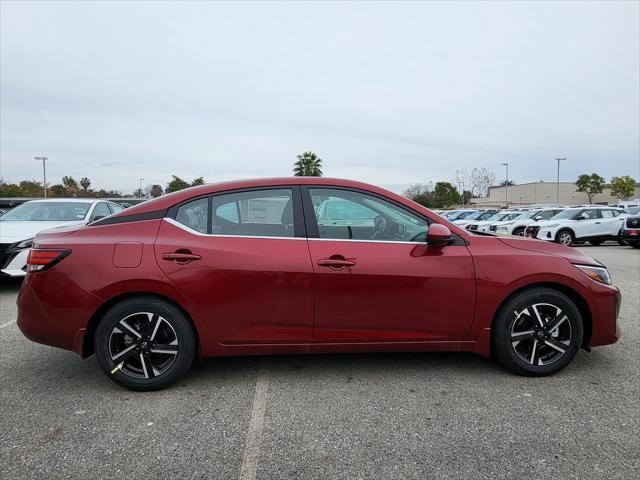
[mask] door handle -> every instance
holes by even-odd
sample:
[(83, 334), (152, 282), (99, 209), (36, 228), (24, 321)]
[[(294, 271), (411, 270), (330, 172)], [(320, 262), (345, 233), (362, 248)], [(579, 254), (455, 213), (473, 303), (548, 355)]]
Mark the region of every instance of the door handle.
[(338, 270), (342, 269), (346, 267), (351, 267), (356, 265), (355, 259), (335, 258), (328, 258), (324, 259), (319, 259), (317, 262), (318, 266), (327, 267)]
[(178, 251), (170, 253), (164, 253), (162, 256), (163, 259), (169, 261), (175, 261), (176, 263), (183, 264), (189, 263), (189, 262), (202, 259), (201, 255), (191, 253), (190, 251)]

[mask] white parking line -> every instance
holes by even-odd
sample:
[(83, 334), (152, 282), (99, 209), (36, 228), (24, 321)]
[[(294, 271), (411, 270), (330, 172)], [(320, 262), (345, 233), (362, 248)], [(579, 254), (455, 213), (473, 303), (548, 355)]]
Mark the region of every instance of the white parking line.
[(2, 329), (16, 323), (15, 319), (10, 321), (2, 324), (0, 324), (0, 329)]
[(257, 466), (259, 461), (261, 440), (263, 425), (267, 392), (269, 381), (267, 369), (263, 363), (260, 368), (256, 383), (256, 387), (249, 429), (247, 433), (247, 439), (239, 476), (240, 480), (254, 480), (256, 476)]

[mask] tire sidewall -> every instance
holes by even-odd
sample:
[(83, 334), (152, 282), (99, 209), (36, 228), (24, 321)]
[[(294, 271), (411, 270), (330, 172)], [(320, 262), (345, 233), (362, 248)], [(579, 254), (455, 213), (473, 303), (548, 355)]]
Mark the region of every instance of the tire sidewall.
[[(94, 339), (94, 347), (98, 362), (109, 378), (115, 382), (130, 389), (143, 391), (161, 389), (175, 382), (185, 374), (192, 364), (196, 353), (196, 344), (193, 329), (189, 321), (179, 309), (167, 302), (153, 297), (137, 297), (127, 299), (113, 306), (103, 317), (98, 325)], [(153, 379), (136, 379), (119, 370), (114, 373), (111, 372), (117, 365), (111, 358), (109, 350), (109, 341), (112, 330), (120, 320), (127, 316), (139, 312), (149, 312), (161, 316), (171, 324), (177, 336), (179, 348), (175, 359), (169, 370), (160, 376)]]
[[(530, 289), (514, 296), (501, 308), (496, 316), (492, 329), (492, 340), (494, 351), (500, 360), (506, 367), (519, 374), (531, 376), (540, 376), (552, 374), (562, 369), (572, 361), (581, 346), (584, 333), (583, 321), (579, 310), (573, 302), (567, 296), (560, 292), (549, 288), (540, 287)], [(511, 328), (516, 319), (513, 311), (519, 311), (535, 303), (548, 303), (560, 307), (567, 316), (571, 326), (572, 335), (571, 342), (565, 354), (553, 363), (541, 366), (525, 363), (512, 348), (510, 337)]]

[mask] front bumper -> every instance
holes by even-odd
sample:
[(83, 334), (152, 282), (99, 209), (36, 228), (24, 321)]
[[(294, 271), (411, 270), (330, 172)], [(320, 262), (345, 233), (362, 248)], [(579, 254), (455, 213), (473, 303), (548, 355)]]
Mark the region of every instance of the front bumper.
[(536, 234), (535, 238), (542, 240), (551, 241), (555, 241), (555, 234), (554, 230), (550, 229), (546, 229), (540, 228), (536, 233)]
[(621, 232), (621, 236), (622, 240), (626, 242), (631, 244), (640, 243), (640, 229), (623, 229)]
[(15, 277), (24, 277), (26, 274), (27, 259), (29, 251), (29, 249), (22, 249), (24, 250), (19, 250), (15, 253), (11, 254), (3, 267), (2, 266), (1, 272), (10, 276)]

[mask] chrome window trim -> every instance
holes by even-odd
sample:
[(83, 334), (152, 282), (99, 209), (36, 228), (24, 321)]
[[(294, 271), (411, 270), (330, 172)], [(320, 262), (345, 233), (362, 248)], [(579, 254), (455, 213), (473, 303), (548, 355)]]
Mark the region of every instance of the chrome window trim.
[(302, 237), (291, 237), (269, 236), (234, 235), (211, 234), (199, 232), (187, 226), (182, 224), (174, 219), (167, 217), (163, 217), (163, 220), (174, 226), (194, 235), (210, 237), (233, 238), (264, 239), (293, 240), (323, 241), (328, 242), (342, 242), (365, 243), (399, 244), (418, 245), (426, 245), (426, 242), (400, 241), (369, 240), (347, 239), (312, 238)]
[(266, 236), (238, 235), (224, 235), (212, 233), (212, 234), (205, 233), (199, 232), (173, 219), (168, 217), (164, 217), (163, 220), (192, 234), (200, 236), (212, 237), (231, 238), (239, 238), (262, 239), (268, 239), (291, 240), (308, 240), (304, 237), (294, 237)]

